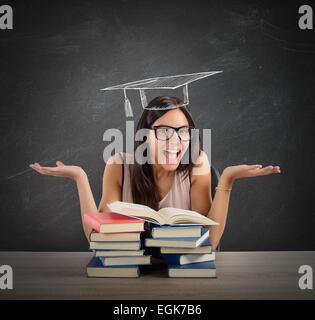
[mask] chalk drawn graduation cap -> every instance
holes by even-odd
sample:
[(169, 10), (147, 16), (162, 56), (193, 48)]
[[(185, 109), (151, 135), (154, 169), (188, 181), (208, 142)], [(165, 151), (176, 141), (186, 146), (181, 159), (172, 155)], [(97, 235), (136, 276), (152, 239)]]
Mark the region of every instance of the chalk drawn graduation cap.
[[(157, 109), (161, 110), (161, 108), (155, 108), (153, 107), (147, 108), (148, 104), (146, 95), (144, 90), (171, 89), (173, 90), (182, 87), (184, 97), (182, 106), (186, 106), (189, 104), (188, 85), (193, 82), (222, 72), (223, 71), (211, 71), (207, 72), (204, 72), (188, 74), (171, 76), (158, 77), (135, 81), (101, 89), (105, 91), (118, 90), (123, 90), (124, 94), (125, 102), (124, 104), (126, 117), (133, 117), (133, 113), (132, 111), (131, 104), (127, 96), (127, 90), (139, 90), (142, 105), (143, 109), (155, 110)], [(169, 109), (176, 108), (176, 106), (171, 106), (164, 109)]]

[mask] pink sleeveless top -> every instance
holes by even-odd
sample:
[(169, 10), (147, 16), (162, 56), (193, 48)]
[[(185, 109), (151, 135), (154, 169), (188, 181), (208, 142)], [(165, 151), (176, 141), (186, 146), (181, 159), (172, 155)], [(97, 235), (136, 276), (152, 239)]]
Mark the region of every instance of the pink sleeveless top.
[[(173, 184), (170, 190), (166, 195), (159, 203), (159, 209), (166, 207), (171, 207), (189, 210), (191, 210), (190, 187), (190, 180), (188, 175), (183, 181), (182, 177), (182, 173), (175, 173)], [(131, 157), (131, 154), (124, 153), (120, 153), (123, 163), (123, 180), (122, 197), (122, 201), (126, 202), (133, 203), (132, 192), (131, 194), (130, 175), (129, 165), (126, 162), (127, 157)]]

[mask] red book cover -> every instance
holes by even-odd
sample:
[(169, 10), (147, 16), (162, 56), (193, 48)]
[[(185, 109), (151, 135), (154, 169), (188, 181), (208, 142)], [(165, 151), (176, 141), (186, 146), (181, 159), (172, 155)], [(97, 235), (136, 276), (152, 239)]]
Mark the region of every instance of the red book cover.
[[(93, 212), (89, 213), (85, 213), (84, 216), (84, 222), (92, 228), (98, 232), (100, 232), (101, 225), (106, 224), (118, 224), (135, 223), (139, 223), (144, 222), (144, 220), (127, 216), (112, 212)], [(143, 231), (143, 227), (141, 230), (133, 230), (136, 231)]]

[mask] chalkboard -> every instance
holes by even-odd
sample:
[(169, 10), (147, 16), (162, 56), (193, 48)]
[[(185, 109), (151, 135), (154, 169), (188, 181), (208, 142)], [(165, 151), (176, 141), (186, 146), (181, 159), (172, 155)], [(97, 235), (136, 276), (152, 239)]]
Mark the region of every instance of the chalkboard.
[[(1, 174), (0, 192), (1, 196), (0, 250), (77, 251), (87, 250), (88, 245), (83, 235), (77, 191), (74, 181), (40, 175), (28, 167), (35, 161), (52, 167), (56, 160), (80, 166), (87, 172), (97, 205), (101, 198), (104, 163), (102, 155), (106, 144), (102, 139), (104, 131), (110, 128), (125, 129), (125, 118), (122, 92), (103, 92), (98, 89), (113, 85), (153, 77), (216, 70), (224, 70), (221, 74), (190, 86), (190, 109), (198, 127), (212, 129), (212, 164), (221, 172), (227, 166), (245, 163), (281, 166), (282, 174), (236, 181), (232, 192), (227, 225), (221, 244), (222, 250), (315, 250), (313, 187), (314, 183), (314, 107), (315, 31), (298, 29), (299, 3), (248, 1), (96, 1), (38, 1), (12, 2), (13, 16), (13, 30), (0, 30)], [(131, 96), (137, 122), (141, 112), (140, 98), (135, 94)]]

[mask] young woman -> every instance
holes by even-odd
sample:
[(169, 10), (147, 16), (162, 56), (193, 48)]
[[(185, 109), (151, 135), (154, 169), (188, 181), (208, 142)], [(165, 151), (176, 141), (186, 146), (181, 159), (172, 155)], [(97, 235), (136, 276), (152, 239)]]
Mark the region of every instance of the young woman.
[[(194, 121), (186, 108), (181, 106), (183, 102), (179, 98), (162, 96), (153, 99), (143, 112), (136, 129), (147, 129), (149, 133), (146, 142), (149, 151), (146, 155), (151, 160), (139, 165), (136, 158), (133, 164), (129, 164), (128, 160), (134, 159), (134, 155), (119, 153), (111, 157), (105, 167), (103, 177), (103, 189), (100, 203), (97, 207), (91, 190), (87, 175), (81, 167), (70, 165), (66, 165), (59, 161), (56, 162), (57, 167), (42, 167), (38, 162), (29, 166), (43, 175), (60, 176), (72, 179), (76, 182), (79, 196), (82, 219), (85, 212), (108, 211), (106, 204), (117, 200), (142, 204), (158, 209), (164, 207), (176, 207), (196, 211), (219, 223), (218, 227), (213, 225), (210, 230), (210, 240), (213, 248), (216, 248), (224, 231), (227, 217), (230, 195), (234, 181), (240, 178), (260, 176), (276, 173), (280, 173), (280, 166), (270, 166), (263, 167), (259, 164), (230, 166), (224, 169), (220, 177), (214, 199), (211, 196), (211, 177), (207, 154), (191, 143), (191, 129), (195, 127)], [(87, 239), (91, 230), (82, 220), (84, 230)], [(135, 151), (143, 142), (135, 141)], [(183, 161), (184, 157), (188, 161)], [(193, 161), (194, 157), (198, 161)]]

